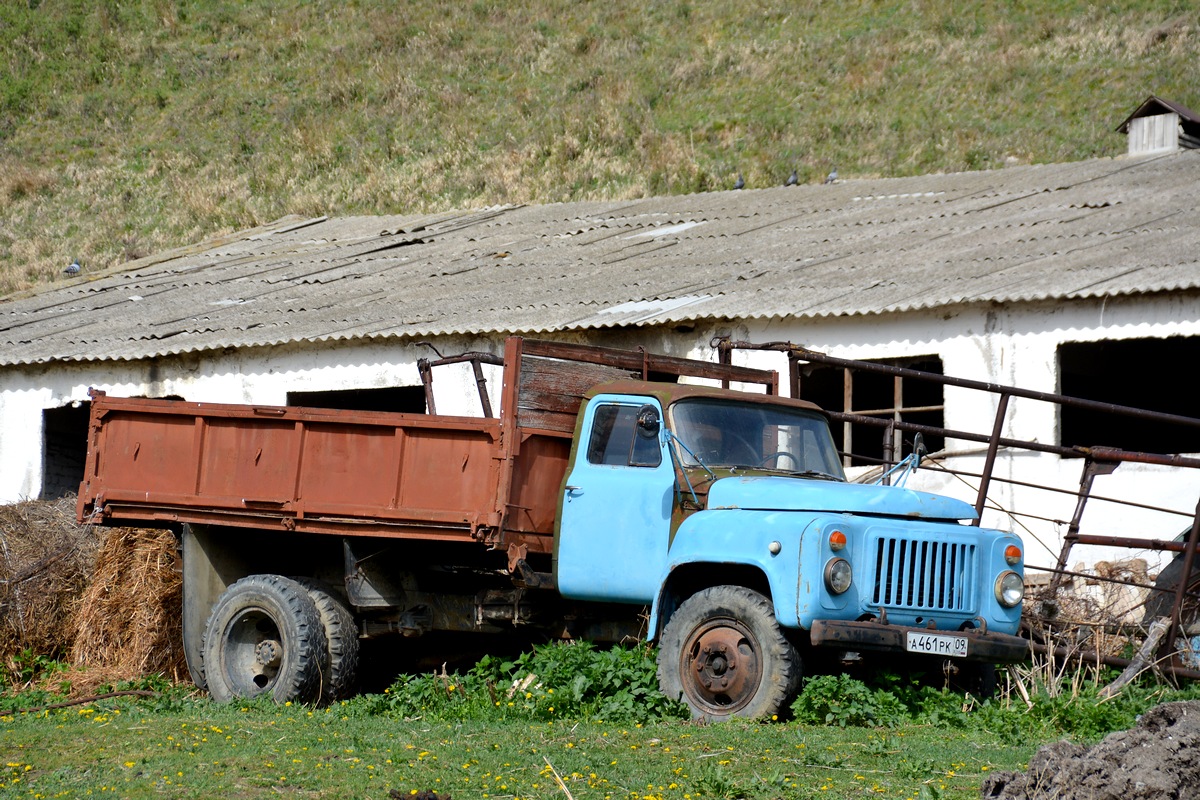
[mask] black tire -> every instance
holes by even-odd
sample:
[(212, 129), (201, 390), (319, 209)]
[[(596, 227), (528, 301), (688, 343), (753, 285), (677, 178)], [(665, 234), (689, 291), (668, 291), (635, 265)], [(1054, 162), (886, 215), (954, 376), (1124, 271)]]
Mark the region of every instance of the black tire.
[[(1154, 584), (1155, 591), (1150, 592), (1145, 601), (1143, 624), (1148, 625), (1157, 617), (1170, 617), (1173, 608), (1175, 591), (1183, 572), (1184, 553), (1180, 552), (1159, 573)], [(1195, 591), (1200, 580), (1200, 558), (1196, 558), (1193, 563), (1191, 579), (1189, 583), (1189, 591)], [(1186, 542), (1191, 532), (1190, 524), (1173, 540), (1177, 542)], [(1188, 600), (1185, 596), (1185, 611)]]
[[(1183, 559), (1181, 555), (1173, 559), (1159, 574), (1154, 585), (1155, 590), (1150, 593), (1146, 600), (1143, 621), (1147, 625), (1159, 616), (1170, 617), (1175, 598), (1175, 591), (1183, 572)], [(1200, 579), (1200, 558), (1197, 558), (1193, 568), (1189, 589), (1194, 590)], [(1185, 609), (1188, 601), (1185, 596)]]
[(277, 702), (312, 702), (320, 696), (323, 674), (328, 668), (325, 636), (317, 607), (305, 587), (293, 580), (277, 575), (251, 575), (228, 587), (212, 610), (206, 626), (202, 650), (205, 677), (210, 695), (219, 702), (268, 694)]
[[(1172, 648), (1180, 666), (1190, 669), (1200, 669), (1200, 568), (1194, 567), (1186, 586), (1179, 621), (1180, 627)], [(1175, 590), (1183, 574), (1181, 556), (1163, 569), (1155, 583), (1155, 588), (1163, 590), (1152, 592), (1147, 600), (1144, 624), (1148, 624), (1158, 617), (1170, 618), (1175, 598)]]
[(722, 585), (705, 589), (686, 599), (667, 623), (659, 642), (658, 675), (661, 692), (688, 705), (694, 718), (721, 722), (732, 717), (759, 718), (779, 714), (796, 694), (802, 674), (800, 657), (777, 623), (771, 601), (759, 593), (741, 586)]
[(996, 665), (990, 663), (970, 662), (962, 664), (955, 664), (956, 673), (949, 682), (949, 687), (951, 691), (971, 694), (978, 700), (982, 701), (990, 699), (995, 696), (998, 684), (998, 676)]
[(330, 703), (345, 699), (353, 695), (357, 686), (360, 651), (359, 632), (354, 616), (342, 599), (327, 585), (310, 578), (292, 578), (306, 590), (316, 606), (324, 633), (326, 644), (326, 659), (328, 666), (322, 675), (321, 692), (317, 702)]

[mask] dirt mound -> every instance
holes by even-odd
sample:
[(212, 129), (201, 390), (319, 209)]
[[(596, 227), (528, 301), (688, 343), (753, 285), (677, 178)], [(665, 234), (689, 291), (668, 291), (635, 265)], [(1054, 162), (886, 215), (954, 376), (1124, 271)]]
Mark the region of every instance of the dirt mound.
[(1111, 734), (1091, 748), (1060, 741), (1041, 748), (1030, 761), (1029, 770), (1024, 773), (998, 773), (988, 778), (982, 786), (981, 796), (990, 800), (1191, 800), (1200, 794), (1200, 701), (1165, 703), (1144, 714), (1133, 729)]

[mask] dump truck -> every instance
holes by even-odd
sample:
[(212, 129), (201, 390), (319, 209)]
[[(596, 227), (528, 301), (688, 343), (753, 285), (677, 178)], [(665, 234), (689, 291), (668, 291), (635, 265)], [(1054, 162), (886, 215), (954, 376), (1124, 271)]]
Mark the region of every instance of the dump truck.
[[(363, 639), (490, 633), (536, 640), (575, 638), (611, 643), (632, 637), (657, 642), (660, 689), (687, 704), (697, 718), (762, 717), (781, 712), (797, 692), (803, 671), (872, 659), (893, 665), (899, 657), (962, 668), (1021, 660), (1029, 648), (1018, 632), (1023, 594), (1023, 552), (1017, 535), (970, 525), (976, 511), (963, 501), (895, 486), (848, 483), (824, 413), (809, 402), (779, 396), (776, 372), (627, 350), (510, 337), (500, 357), (482, 353), (419, 361), (427, 414), (118, 398), (93, 390), (86, 466), (78, 497), (79, 520), (109, 525), (169, 526), (179, 534), (183, 576), (182, 641), (191, 678), (220, 702), (267, 693), (277, 701), (327, 702), (353, 692)], [(437, 415), (432, 388), (434, 367), (471, 363), (479, 384), (480, 416)], [(502, 375), (499, 410), (493, 413), (485, 373)]]

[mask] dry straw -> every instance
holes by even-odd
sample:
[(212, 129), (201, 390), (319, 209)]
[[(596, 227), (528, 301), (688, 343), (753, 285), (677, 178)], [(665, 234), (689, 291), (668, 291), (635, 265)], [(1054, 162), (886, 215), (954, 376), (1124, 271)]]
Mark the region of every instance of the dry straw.
[(53, 501), (30, 501), (0, 507), (0, 665), (9, 684), (18, 679), (33, 656), (71, 662), (72, 674), (56, 678), (70, 680), (73, 692), (88, 691), (97, 685), (158, 673), (176, 681), (186, 675), (181, 643), (180, 620), (181, 579), (174, 535), (169, 531), (153, 529), (101, 528), (77, 525), (73, 496)]
[(155, 529), (117, 528), (108, 530), (97, 557), (93, 579), (85, 592), (73, 620), (74, 633), (71, 660), (75, 667), (99, 670), (121, 679), (159, 673), (175, 681), (187, 675), (182, 657), (181, 616), (182, 579), (175, 537), (169, 530)]
[(91, 577), (97, 551), (98, 533), (88, 526), (75, 524), (74, 498), (68, 497), (52, 502), (29, 501), (0, 507), (0, 657), (7, 672), (13, 674), (22, 653), (57, 658), (65, 656), (74, 637), (71, 615)]

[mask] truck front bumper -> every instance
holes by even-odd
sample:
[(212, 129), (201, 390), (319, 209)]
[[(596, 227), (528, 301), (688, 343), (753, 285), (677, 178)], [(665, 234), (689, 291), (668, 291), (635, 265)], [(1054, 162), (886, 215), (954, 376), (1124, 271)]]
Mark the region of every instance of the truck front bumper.
[[(1029, 642), (1021, 637), (999, 633), (984, 633), (976, 630), (950, 631), (887, 624), (871, 621), (814, 621), (810, 629), (811, 643), (816, 646), (837, 647), (849, 650), (878, 650), (896, 652), (907, 652), (919, 655), (935, 655), (952, 656), (967, 661), (976, 661), (1005, 663), (1025, 660), (1030, 652)], [(945, 640), (966, 638), (966, 654), (948, 653), (916, 649), (909, 646), (909, 632), (923, 640), (928, 639), (931, 634)]]

